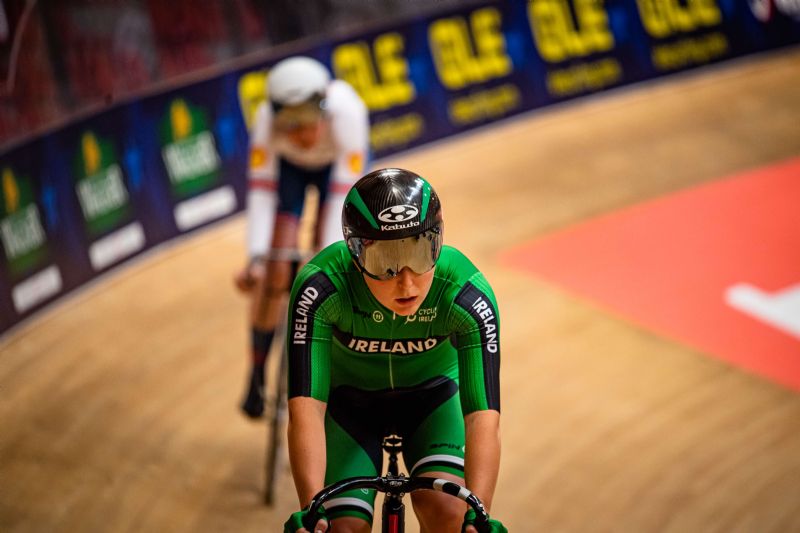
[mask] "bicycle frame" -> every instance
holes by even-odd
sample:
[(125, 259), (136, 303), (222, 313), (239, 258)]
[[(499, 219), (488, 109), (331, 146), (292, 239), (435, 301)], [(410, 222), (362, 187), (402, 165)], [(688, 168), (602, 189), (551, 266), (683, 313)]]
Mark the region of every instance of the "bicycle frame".
[(405, 494), (418, 490), (437, 490), (461, 499), (471, 506), (476, 514), (475, 526), (479, 533), (487, 533), (489, 529), (489, 517), (481, 501), (466, 488), (447, 480), (428, 477), (409, 477), (399, 472), (397, 457), (401, 450), (402, 438), (395, 436), (384, 438), (383, 449), (388, 452), (389, 460), (386, 476), (346, 478), (323, 489), (311, 501), (308, 512), (303, 522), (305, 528), (311, 532), (319, 517), (319, 512), (322, 505), (331, 498), (345, 491), (364, 488), (373, 489), (386, 494), (383, 506), (382, 533), (404, 533), (404, 505), (402, 501)]

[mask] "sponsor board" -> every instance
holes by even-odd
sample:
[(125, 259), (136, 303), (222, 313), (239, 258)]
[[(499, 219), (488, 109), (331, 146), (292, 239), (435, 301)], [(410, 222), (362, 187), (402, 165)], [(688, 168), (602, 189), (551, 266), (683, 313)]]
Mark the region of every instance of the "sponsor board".
[[(626, 2), (554, 0), (480, 1), (302, 48), (292, 52), (315, 57), (355, 88), (369, 109), (372, 157), (379, 158), (547, 105), (738, 56), (800, 42), (800, 11), (797, 0), (697, 1), (641, 0)], [(247, 131), (255, 108), (264, 100), (269, 67), (284, 57), (277, 57), (113, 106), (0, 154), (5, 210), (0, 215), (2, 254), (0, 293), (0, 333), (50, 300), (88, 281), (99, 272), (160, 243), (243, 209), (247, 187), (245, 177), (249, 157)], [(51, 266), (59, 268), (62, 289), (20, 314), (12, 305), (12, 286)], [(363, 157), (348, 156), (351, 170), (364, 166)], [(776, 299), (778, 289), (760, 286), (753, 281), (751, 285)], [(407, 221), (385, 221), (385, 229), (401, 229)], [(252, 156), (264, 164), (271, 154), (253, 152)], [(740, 302), (742, 290), (733, 292), (732, 301)], [(744, 305), (757, 306), (751, 292)]]

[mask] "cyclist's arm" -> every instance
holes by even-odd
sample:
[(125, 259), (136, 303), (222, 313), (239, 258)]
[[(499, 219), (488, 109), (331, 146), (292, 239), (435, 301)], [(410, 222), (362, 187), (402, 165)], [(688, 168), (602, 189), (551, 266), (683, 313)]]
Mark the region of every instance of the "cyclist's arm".
[(454, 326), (456, 330), (459, 362), (459, 378), (462, 406), (465, 417), (465, 480), (467, 487), (477, 495), (489, 509), (498, 475), (500, 455), (499, 420), (500, 416), (500, 388), (499, 384), (500, 352), (499, 318), (494, 294), (482, 274), (476, 272), (462, 288), (456, 297), (453, 312)]
[(332, 317), (338, 312), (339, 300), (336, 289), (328, 276), (313, 264), (307, 264), (299, 273), (293, 286), (288, 313), (287, 347), (289, 364), (289, 452), (293, 476), (301, 506), (306, 506), (315, 494), (324, 487), (326, 456), (324, 418), (330, 382), (330, 354), (332, 339)]
[(276, 158), (272, 151), (270, 143), (270, 132), (272, 125), (272, 117), (271, 108), (263, 101), (258, 107), (255, 114), (253, 125), (249, 135), (248, 190), (247, 197), (247, 248), (251, 259), (255, 257), (263, 256), (270, 249), (277, 203), (277, 169)]
[(491, 510), (492, 499), (498, 477), (500, 457), (500, 435), (499, 428), (500, 412), (492, 410), (482, 410), (468, 414), (465, 418), (466, 445), (465, 452), (465, 480), (467, 487), (481, 499), (488, 512)]
[(292, 473), (300, 505), (303, 509), (309, 504), (314, 495), (324, 488), (324, 480), (326, 468), (326, 447), (324, 421), (326, 407), (325, 403), (309, 397), (296, 397), (289, 400), (289, 416), (288, 435), (289, 453)]

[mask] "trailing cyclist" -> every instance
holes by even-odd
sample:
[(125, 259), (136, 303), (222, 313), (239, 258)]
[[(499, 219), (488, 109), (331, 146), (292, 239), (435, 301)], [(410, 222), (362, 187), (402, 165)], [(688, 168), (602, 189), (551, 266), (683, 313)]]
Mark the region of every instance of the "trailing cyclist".
[(267, 81), (267, 100), (258, 107), (250, 134), (250, 159), (248, 171), (247, 229), (248, 237), (248, 262), (235, 279), (237, 287), (252, 297), (250, 314), (251, 338), (251, 370), (241, 407), (246, 417), (257, 418), (263, 415), (264, 405), (265, 365), (292, 280), (292, 266), (298, 245), (299, 220), (304, 207), (307, 187), (314, 187), (319, 192), (314, 244), (316, 250), (341, 239), (339, 219), (345, 195), (351, 186), (364, 171), (369, 141), (369, 119), (366, 106), (352, 87), (343, 80), (332, 79), (325, 65), (309, 57), (295, 56), (280, 61), (270, 70)]

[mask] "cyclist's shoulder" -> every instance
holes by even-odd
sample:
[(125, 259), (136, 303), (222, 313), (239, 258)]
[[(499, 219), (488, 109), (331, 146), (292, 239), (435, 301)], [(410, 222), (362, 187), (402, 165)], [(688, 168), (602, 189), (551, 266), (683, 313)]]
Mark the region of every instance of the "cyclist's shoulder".
[(448, 283), (461, 286), (466, 283), (475, 275), (480, 275), (480, 272), (471, 260), (462, 252), (453, 246), (445, 245), (442, 249), (436, 268), (436, 277), (439, 279)]
[(485, 276), (465, 254), (456, 248), (448, 245), (443, 246), (441, 255), (437, 263), (435, 276), (436, 282), (442, 284), (445, 291), (450, 295), (450, 299), (454, 300), (465, 291), (472, 289), (476, 289), (483, 293), (491, 294), (492, 290)]
[(324, 248), (313, 257), (299, 272), (297, 278), (300, 284), (312, 278), (326, 278), (335, 288), (340, 289), (340, 286), (347, 273), (353, 269), (349, 252), (344, 241), (337, 241)]
[(326, 92), (326, 110), (335, 118), (343, 118), (351, 116), (359, 116), (366, 112), (366, 105), (352, 86), (344, 80), (336, 79), (331, 81)]
[(351, 262), (348, 249), (344, 241), (340, 240), (327, 246), (321, 250), (309, 261), (308, 265), (313, 265), (322, 270), (333, 272), (348, 269)]
[(341, 79), (334, 79), (329, 84), (326, 91), (326, 103), (329, 105), (339, 105), (343, 102), (357, 102), (363, 105), (363, 101), (354, 88), (347, 82)]
[(268, 143), (273, 119), (272, 111), (266, 100), (259, 103), (254, 112), (248, 127), (248, 133), (250, 138), (250, 142), (256, 144)]

